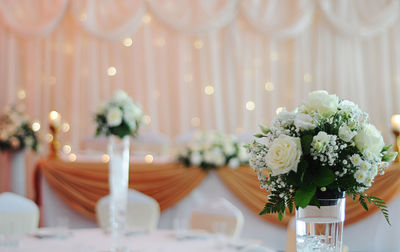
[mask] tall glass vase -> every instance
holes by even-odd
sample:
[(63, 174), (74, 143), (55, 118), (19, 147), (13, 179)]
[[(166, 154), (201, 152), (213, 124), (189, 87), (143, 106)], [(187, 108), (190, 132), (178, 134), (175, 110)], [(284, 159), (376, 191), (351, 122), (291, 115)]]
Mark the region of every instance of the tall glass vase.
[(323, 252), (342, 252), (343, 223), (345, 218), (345, 203), (346, 199), (344, 196), (344, 192), (337, 192), (333, 193), (329, 192), (318, 196), (320, 207), (310, 205), (305, 208), (300, 208), (296, 210), (296, 243), (298, 252), (318, 251)]
[(112, 251), (126, 251), (122, 243), (122, 239), (124, 235), (125, 231), (126, 216), (129, 175), (129, 147), (130, 143), (128, 135), (121, 139), (121, 138), (114, 136), (109, 137), (108, 151), (110, 159), (109, 162), (109, 174), (110, 196), (110, 231), (112, 239)]
[(26, 196), (26, 167), (25, 163), (26, 161), (26, 151), (24, 150), (20, 150), (18, 151), (11, 151), (7, 153), (7, 165), (9, 166), (9, 170), (11, 174), (11, 191), (22, 196)]

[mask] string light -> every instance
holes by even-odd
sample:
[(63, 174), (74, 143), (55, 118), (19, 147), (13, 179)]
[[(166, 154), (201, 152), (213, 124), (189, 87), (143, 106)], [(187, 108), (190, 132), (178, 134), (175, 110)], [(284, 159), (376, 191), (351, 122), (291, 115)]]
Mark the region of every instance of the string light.
[(26, 98), (26, 94), (25, 90), (21, 89), (19, 91), (18, 89), (17, 95), (18, 99), (22, 100)]
[(184, 76), (184, 81), (185, 83), (189, 83), (193, 81), (193, 75), (189, 73), (186, 73)]
[(199, 49), (203, 48), (204, 44), (204, 42), (202, 40), (198, 39), (196, 39), (193, 44), (195, 48), (199, 50)]
[(162, 37), (160, 37), (155, 40), (155, 45), (159, 47), (163, 47), (165, 44), (165, 39)]
[(268, 82), (265, 83), (265, 90), (269, 92), (273, 91), (274, 90), (274, 86), (273, 83), (268, 81)]
[(144, 121), (146, 125), (149, 125), (151, 122), (151, 117), (149, 115), (145, 115), (143, 118)]
[(211, 85), (207, 85), (204, 90), (204, 91), (206, 95), (210, 95), (214, 94), (214, 87)]
[(101, 158), (102, 162), (107, 163), (109, 162), (110, 158), (108, 154), (103, 154)]
[(70, 125), (69, 124), (65, 122), (65, 123), (62, 124), (62, 128), (61, 126), (63, 132), (65, 133), (69, 131), (70, 129)]
[(107, 72), (108, 76), (109, 76), (112, 77), (110, 76), (115, 76), (117, 72), (116, 68), (114, 66), (110, 66), (109, 68), (108, 66)]
[(70, 153), (72, 149), (70, 145), (64, 145), (63, 147), (63, 151), (65, 154), (69, 154)]
[(256, 106), (254, 101), (248, 101), (246, 104), (246, 109), (250, 111), (256, 110), (255, 109)]
[(68, 158), (69, 156), (69, 161), (74, 162), (75, 162), (77, 158), (75, 154), (73, 153), (69, 154)]
[(283, 107), (279, 107), (276, 109), (276, 113), (277, 115), (282, 112), (284, 108)]
[(142, 19), (142, 22), (145, 24), (149, 24), (150, 23), (152, 19), (150, 15), (149, 14), (145, 14)]
[(154, 158), (151, 154), (147, 154), (145, 157), (145, 162), (149, 164), (152, 163), (153, 163)]
[(32, 130), (35, 132), (39, 131), (41, 127), (40, 122), (36, 120), (36, 122), (35, 120), (32, 124)]
[(84, 13), (83, 12), (80, 16), (80, 18), (79, 18), (81, 22), (83, 22), (87, 20), (87, 15)]
[(305, 75), (304, 73), (304, 80), (306, 83), (310, 83), (312, 80), (312, 75), (310, 73), (306, 73)]
[(191, 120), (191, 125), (194, 127), (198, 127), (200, 124), (200, 118), (196, 117), (193, 117)]
[(133, 40), (129, 37), (122, 40), (124, 41), (122, 42), (125, 47), (129, 47), (132, 46), (133, 42)]

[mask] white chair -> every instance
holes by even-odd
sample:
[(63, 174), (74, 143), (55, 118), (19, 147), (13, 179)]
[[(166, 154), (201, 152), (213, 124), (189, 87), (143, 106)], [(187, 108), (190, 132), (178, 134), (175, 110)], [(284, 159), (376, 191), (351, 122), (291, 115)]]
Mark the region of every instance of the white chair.
[(28, 199), (13, 193), (6, 192), (0, 194), (0, 234), (7, 235), (21, 235), (30, 234), (36, 232), (38, 228), (39, 222), (39, 209), (36, 204), (32, 201)]
[[(127, 216), (127, 221), (126, 225), (128, 229), (133, 229), (152, 230), (157, 227), (160, 214), (160, 208), (158, 202), (154, 199), (142, 193), (135, 190), (129, 189), (128, 193)], [(98, 223), (101, 228), (105, 229), (109, 229), (109, 206), (110, 196), (108, 195), (99, 200), (96, 205), (96, 211)]]
[[(205, 230), (211, 232), (223, 232), (227, 235), (233, 237), (237, 237), (239, 236), (244, 224), (244, 218), (242, 212), (230, 202), (223, 198), (219, 198), (206, 202), (195, 209), (192, 213), (190, 222), (192, 229), (200, 229)], [(215, 230), (217, 229), (225, 229), (223, 230)]]

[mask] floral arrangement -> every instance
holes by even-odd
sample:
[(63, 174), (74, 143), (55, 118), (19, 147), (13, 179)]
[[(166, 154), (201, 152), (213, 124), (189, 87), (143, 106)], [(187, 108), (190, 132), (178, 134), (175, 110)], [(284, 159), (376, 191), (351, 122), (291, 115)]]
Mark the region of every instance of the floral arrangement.
[(270, 128), (260, 126), (262, 133), (254, 135), (260, 139), (247, 146), (250, 156), (250, 166), (258, 172), (258, 177), (262, 187), (269, 192), (268, 201), (260, 214), (277, 213), (280, 220), (287, 207), (291, 213), (294, 207), (299, 208), (304, 208), (309, 205), (319, 206), (318, 196), (325, 193), (344, 192), (354, 200), (358, 200), (364, 208), (368, 211), (368, 204), (375, 204), (380, 209), (389, 223), (388, 212), (385, 202), (377, 197), (363, 194), (371, 186), (377, 174), (383, 174), (388, 164), (396, 158), (398, 152), (389, 152), (391, 145), (385, 145), (382, 135), (373, 125), (368, 123), (368, 114), (362, 112), (356, 104), (347, 100), (339, 100), (337, 96), (329, 94), (325, 91), (315, 91), (310, 93), (308, 97), (300, 107), (296, 108), (293, 112), (283, 111), (274, 119)]
[(121, 138), (128, 136), (135, 136), (139, 128), (143, 123), (143, 113), (141, 107), (135, 104), (131, 98), (122, 90), (116, 91), (111, 99), (105, 103), (101, 104), (98, 109), (95, 118), (97, 125), (96, 136), (103, 135), (109, 136), (110, 135), (115, 135)]
[(196, 134), (193, 142), (184, 148), (178, 156), (178, 160), (182, 162), (187, 166), (200, 166), (202, 169), (207, 170), (227, 165), (231, 168), (234, 169), (238, 167), (242, 164), (248, 164), (249, 156), (246, 149), (239, 144), (233, 136), (214, 131), (204, 132)]
[(26, 148), (27, 147), (31, 149), (36, 152), (38, 148), (38, 139), (35, 133), (31, 128), (31, 124), (26, 116), (23, 104), (18, 104), (10, 107), (4, 114), (0, 116), (0, 151), (18, 151)]

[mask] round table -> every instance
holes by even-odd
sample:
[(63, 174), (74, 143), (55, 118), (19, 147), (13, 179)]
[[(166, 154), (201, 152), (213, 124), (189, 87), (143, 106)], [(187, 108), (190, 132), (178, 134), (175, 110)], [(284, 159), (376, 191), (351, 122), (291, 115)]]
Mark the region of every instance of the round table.
[[(185, 238), (177, 238), (174, 231), (168, 230), (157, 230), (149, 232), (132, 232), (132, 234), (125, 237), (122, 241), (126, 248), (129, 248), (131, 252), (170, 252), (189, 251), (193, 252), (216, 251), (237, 251), (272, 252), (273, 250), (249, 243), (243, 247), (244, 241), (241, 246), (237, 245), (241, 243), (237, 241), (235, 246), (230, 242), (222, 242), (219, 236), (205, 233), (197, 236), (192, 236)], [(106, 235), (104, 231), (96, 228), (97, 229), (74, 229), (70, 231), (70, 235), (64, 238), (39, 238), (35, 236), (26, 236), (19, 240), (19, 245), (16, 247), (1, 248), (0, 251), (15, 252), (29, 252), (33, 251), (50, 252), (62, 252), (66, 251), (83, 252), (104, 252), (109, 250), (111, 246), (111, 240), (110, 236)]]

